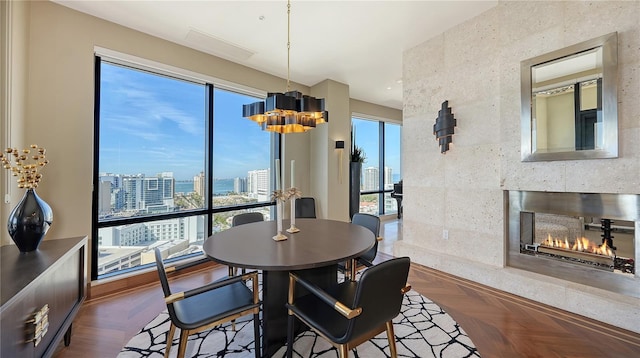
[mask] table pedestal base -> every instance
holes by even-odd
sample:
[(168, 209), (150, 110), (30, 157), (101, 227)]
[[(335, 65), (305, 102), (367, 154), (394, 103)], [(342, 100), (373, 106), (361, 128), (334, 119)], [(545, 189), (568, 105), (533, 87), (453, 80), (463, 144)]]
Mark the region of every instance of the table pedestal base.
[[(279, 349), (286, 344), (287, 334), (287, 310), (285, 305), (288, 297), (289, 271), (263, 271), (263, 301), (262, 324), (262, 349), (263, 357), (271, 357)], [(337, 282), (337, 265), (311, 269), (294, 271), (297, 275), (317, 285), (322, 288), (326, 288)], [(308, 294), (307, 290), (299, 286), (296, 289), (296, 296), (302, 296)], [(295, 332), (297, 333), (306, 329), (298, 320)]]

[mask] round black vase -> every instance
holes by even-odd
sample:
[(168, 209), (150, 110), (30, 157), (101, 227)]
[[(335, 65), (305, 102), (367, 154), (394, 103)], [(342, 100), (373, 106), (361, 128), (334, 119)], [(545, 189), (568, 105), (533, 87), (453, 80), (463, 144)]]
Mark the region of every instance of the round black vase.
[(53, 212), (49, 205), (38, 196), (34, 189), (27, 189), (22, 199), (9, 215), (8, 224), (8, 228), (9, 234), (21, 253), (31, 252), (37, 249), (53, 221)]

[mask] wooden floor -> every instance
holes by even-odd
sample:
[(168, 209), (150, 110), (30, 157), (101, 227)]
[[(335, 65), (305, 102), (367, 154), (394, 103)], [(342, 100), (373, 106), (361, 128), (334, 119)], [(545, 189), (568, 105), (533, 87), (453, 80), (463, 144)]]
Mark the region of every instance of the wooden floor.
[[(447, 311), (469, 335), (483, 357), (534, 357), (627, 358), (640, 357), (640, 335), (557, 309), (412, 263), (409, 280), (414, 290), (431, 299)], [(54, 357), (76, 358), (115, 357), (127, 341), (166, 307), (158, 284), (149, 284), (122, 291), (118, 293), (88, 300), (83, 306), (74, 322), (71, 346), (65, 347), (61, 344)], [(225, 274), (226, 267), (211, 265), (173, 280), (178, 290), (204, 284)], [(376, 261), (388, 259), (390, 255), (380, 252)], [(395, 228), (388, 228), (388, 235), (392, 233)]]

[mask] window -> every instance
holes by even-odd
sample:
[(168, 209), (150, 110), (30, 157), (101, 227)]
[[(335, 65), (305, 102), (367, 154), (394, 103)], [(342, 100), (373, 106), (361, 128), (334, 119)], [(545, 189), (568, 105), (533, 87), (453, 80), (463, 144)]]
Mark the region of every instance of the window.
[(397, 201), (390, 196), (393, 189), (393, 184), (401, 181), (401, 146), (401, 125), (380, 121), (376, 121), (353, 117), (352, 122), (354, 140), (357, 146), (363, 149), (366, 158), (362, 166), (361, 181), (360, 212), (378, 215), (397, 213)]
[(229, 229), (232, 217), (237, 211), (259, 210), (268, 218), (270, 213), (271, 167), (276, 137), (240, 115), (242, 104), (255, 102), (257, 98), (214, 86), (206, 81), (189, 80), (165, 73), (140, 67), (115, 59), (96, 57), (96, 120), (94, 179), (94, 234), (92, 279), (129, 271), (155, 262), (153, 248), (160, 247), (168, 257), (184, 257), (202, 255), (201, 247), (205, 239), (214, 232)]

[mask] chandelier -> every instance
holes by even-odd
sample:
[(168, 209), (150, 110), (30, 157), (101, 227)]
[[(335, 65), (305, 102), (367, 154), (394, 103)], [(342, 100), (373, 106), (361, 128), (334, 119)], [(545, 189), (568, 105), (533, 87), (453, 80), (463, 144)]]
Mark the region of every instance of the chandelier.
[(290, 91), (290, 0), (288, 0), (287, 5), (287, 80), (285, 93), (268, 93), (267, 98), (263, 101), (243, 105), (243, 117), (247, 118), (259, 124), (263, 130), (283, 134), (305, 132), (316, 127), (317, 124), (328, 122), (328, 113), (325, 109), (325, 100), (306, 95), (296, 91)]

